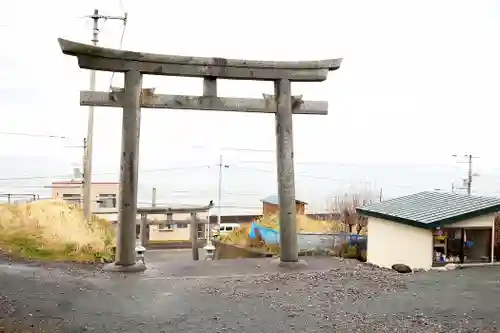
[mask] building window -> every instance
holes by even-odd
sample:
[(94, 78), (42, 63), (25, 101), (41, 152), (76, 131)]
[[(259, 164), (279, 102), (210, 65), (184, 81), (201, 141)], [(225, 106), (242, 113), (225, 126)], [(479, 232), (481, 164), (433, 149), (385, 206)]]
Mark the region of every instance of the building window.
[(67, 201), (68, 203), (77, 205), (81, 203), (81, 195), (79, 194), (73, 194), (63, 193), (62, 196), (63, 200)]
[(188, 224), (186, 223), (176, 223), (174, 224), (158, 225), (158, 229), (161, 230), (170, 230), (179, 229), (183, 229), (188, 227)]
[(99, 204), (99, 208), (116, 208), (117, 206), (117, 201), (116, 194), (99, 194), (98, 202)]
[(165, 231), (170, 230), (174, 230), (176, 228), (176, 224), (159, 224), (158, 226), (158, 230)]

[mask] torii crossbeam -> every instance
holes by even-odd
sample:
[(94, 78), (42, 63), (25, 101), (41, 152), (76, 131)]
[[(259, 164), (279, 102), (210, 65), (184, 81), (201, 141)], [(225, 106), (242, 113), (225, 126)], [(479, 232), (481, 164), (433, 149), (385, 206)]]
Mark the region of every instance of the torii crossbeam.
[[(88, 106), (123, 107), (123, 113), (120, 185), (119, 221), (116, 268), (130, 271), (135, 264), (135, 227), (136, 223), (140, 120), (141, 108), (157, 108), (268, 113), (274, 113), (276, 121), (276, 132), (278, 191), (280, 207), (280, 240), (281, 246), (280, 259), (281, 263), (298, 262), (298, 254), (296, 220), (292, 114), (307, 114), (326, 115), (328, 107), (327, 101), (303, 101), (301, 96), (291, 96), (291, 82), (321, 82), (326, 80), (329, 72), (340, 68), (342, 59), (333, 59), (317, 61), (288, 61), (284, 62), (178, 56), (118, 50), (99, 47), (58, 39), (63, 53), (77, 57), (80, 68), (93, 70), (123, 72), (125, 77), (124, 89), (114, 89), (110, 92), (81, 91), (80, 104)], [(203, 78), (203, 96), (155, 95), (153, 89), (142, 89), (142, 78), (143, 74)], [(217, 79), (251, 80), (256, 81), (273, 81), (275, 85), (275, 95), (264, 95), (262, 99), (240, 98), (222, 98), (217, 96)]]

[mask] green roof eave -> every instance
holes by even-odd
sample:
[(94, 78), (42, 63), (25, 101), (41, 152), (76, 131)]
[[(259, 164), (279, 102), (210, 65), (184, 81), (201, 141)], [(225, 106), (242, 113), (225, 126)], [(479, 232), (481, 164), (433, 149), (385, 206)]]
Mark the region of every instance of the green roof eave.
[(379, 218), (402, 224), (425, 229), (433, 229), (454, 223), (462, 221), (489, 214), (496, 213), (500, 211), (500, 205), (496, 205), (468, 213), (458, 215), (453, 217), (441, 220), (436, 221), (431, 223), (425, 223), (418, 221), (403, 218), (390, 215), (367, 210), (365, 210), (362, 208), (357, 208), (356, 210), (359, 214), (371, 217)]

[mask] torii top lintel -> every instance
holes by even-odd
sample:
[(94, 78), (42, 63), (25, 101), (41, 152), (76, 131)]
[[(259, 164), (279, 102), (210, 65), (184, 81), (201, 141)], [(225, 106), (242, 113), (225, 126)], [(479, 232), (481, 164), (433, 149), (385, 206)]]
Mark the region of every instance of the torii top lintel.
[(121, 50), (99, 47), (75, 42), (63, 39), (58, 39), (63, 54), (77, 56), (80, 68), (95, 70), (123, 72), (137, 70), (144, 74), (191, 77), (208, 77), (226, 79), (249, 80), (273, 80), (286, 79), (299, 82), (320, 82), (326, 80), (329, 71), (337, 70), (341, 66), (342, 58), (316, 61), (266, 61), (216, 58), (194, 57), (171, 55), (165, 55)]

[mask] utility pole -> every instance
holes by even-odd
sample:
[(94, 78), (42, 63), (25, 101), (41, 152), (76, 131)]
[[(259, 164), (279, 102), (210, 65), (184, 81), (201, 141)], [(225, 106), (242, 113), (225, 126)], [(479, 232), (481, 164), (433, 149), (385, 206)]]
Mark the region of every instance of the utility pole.
[[(478, 175), (473, 173), (472, 164), (472, 159), (478, 157), (471, 155), (473, 154), (468, 154), (463, 156), (466, 158), (467, 158), (468, 168), (468, 175), (466, 180), (465, 178), (467, 194), (470, 195), (471, 195), (472, 185), (472, 181), (474, 176), (476, 176)], [(458, 157), (458, 155), (451, 155), (454, 157)], [(457, 162), (460, 163), (464, 163), (462, 162)], [(454, 190), (453, 186), (452, 189), (453, 190)]]
[[(83, 207), (83, 199), (85, 196), (85, 170), (83, 170), (79, 173), (81, 173), (82, 182), (81, 193), (80, 207)], [(87, 155), (87, 139), (85, 138), (83, 138), (83, 163), (82, 168), (85, 168), (87, 162), (86, 162), (88, 158)], [(90, 198), (90, 194), (88, 197)], [(87, 217), (86, 215), (83, 216)]]
[(223, 157), (224, 156), (220, 155), (219, 164), (218, 163), (219, 169), (218, 189), (218, 208), (217, 223), (219, 228), (220, 228), (221, 220), (221, 214), (222, 188), (222, 184), (223, 168), (229, 168), (229, 165), (224, 165), (223, 162)]
[(152, 189), (152, 202), (151, 206), (156, 208), (157, 190), (154, 186)]
[(472, 160), (473, 156), (471, 155), (469, 155), (468, 158), (468, 174), (467, 187), (467, 191), (468, 195), (471, 195), (471, 191), (472, 179), (473, 176), (472, 171)]
[[(92, 167), (93, 145), (94, 115), (94, 106), (89, 106), (88, 121), (86, 144), (86, 154), (83, 176), (83, 205), (84, 215), (87, 220), (90, 219), (91, 213), (91, 185)], [(98, 9), (94, 9), (93, 15), (88, 16), (93, 20), (92, 39), (92, 45), (97, 46), (99, 41), (99, 20), (122, 20), (125, 26), (127, 19), (127, 13), (123, 16), (110, 16), (100, 15)], [(96, 78), (96, 72), (92, 69), (90, 76), (90, 90), (95, 92)]]

